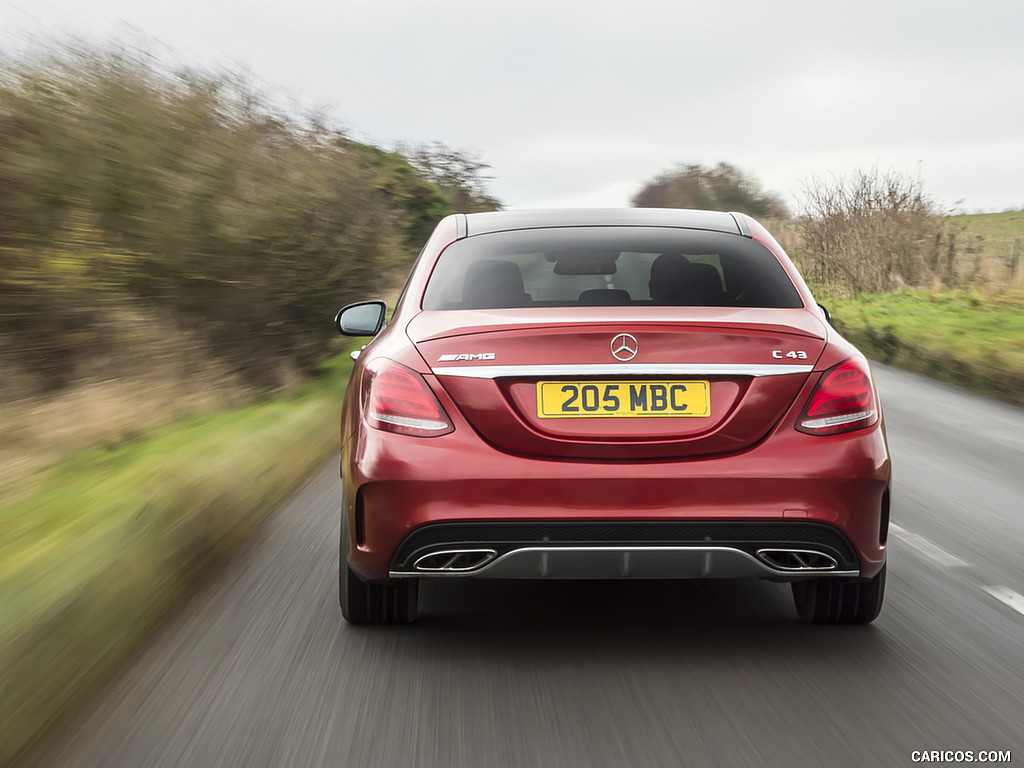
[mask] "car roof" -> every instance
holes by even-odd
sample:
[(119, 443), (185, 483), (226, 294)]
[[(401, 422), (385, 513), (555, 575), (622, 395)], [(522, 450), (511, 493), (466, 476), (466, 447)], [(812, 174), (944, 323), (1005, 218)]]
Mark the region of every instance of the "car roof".
[(619, 208), (615, 209), (553, 209), (519, 210), (465, 214), (459, 234), (464, 237), (497, 232), (538, 228), (616, 226), (662, 227), (694, 229), (726, 233), (750, 237), (749, 229), (742, 214), (713, 211), (655, 208)]

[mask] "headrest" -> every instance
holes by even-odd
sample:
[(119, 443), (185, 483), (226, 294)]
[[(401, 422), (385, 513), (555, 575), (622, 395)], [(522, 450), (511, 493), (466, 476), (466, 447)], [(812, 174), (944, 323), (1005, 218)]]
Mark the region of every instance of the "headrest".
[(462, 304), (463, 308), (486, 308), (521, 307), (531, 302), (531, 298), (524, 290), (522, 274), (517, 264), (502, 260), (483, 260), (472, 263), (467, 269), (463, 287)]

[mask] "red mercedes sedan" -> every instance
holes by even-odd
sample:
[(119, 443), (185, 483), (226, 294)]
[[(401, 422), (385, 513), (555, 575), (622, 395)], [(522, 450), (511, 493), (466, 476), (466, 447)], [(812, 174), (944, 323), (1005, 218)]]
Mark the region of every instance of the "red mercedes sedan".
[(421, 579), (676, 579), (759, 578), (791, 583), (797, 614), (803, 622), (863, 624), (876, 619), (884, 597), (891, 466), (876, 388), (865, 356), (836, 333), (783, 249), (759, 223), (744, 214), (666, 209), (516, 211), (449, 216), (439, 223), (417, 260), (388, 325), (383, 301), (368, 301), (344, 307), (335, 320), (341, 334), (373, 337), (359, 355), (345, 398), (341, 422), (343, 490), (339, 580), (342, 615), (354, 624), (411, 622)]

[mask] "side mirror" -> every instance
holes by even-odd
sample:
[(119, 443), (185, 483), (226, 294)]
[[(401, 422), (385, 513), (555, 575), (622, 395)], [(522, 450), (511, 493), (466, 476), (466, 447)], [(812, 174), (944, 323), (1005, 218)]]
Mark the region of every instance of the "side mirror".
[(827, 321), (829, 325), (832, 325), (832, 318), (830, 313), (828, 309), (823, 305), (819, 303), (818, 306), (821, 311), (823, 315), (825, 320)]
[(383, 328), (386, 311), (385, 301), (375, 300), (356, 303), (345, 307), (337, 313), (335, 321), (338, 332), (347, 336), (375, 336)]

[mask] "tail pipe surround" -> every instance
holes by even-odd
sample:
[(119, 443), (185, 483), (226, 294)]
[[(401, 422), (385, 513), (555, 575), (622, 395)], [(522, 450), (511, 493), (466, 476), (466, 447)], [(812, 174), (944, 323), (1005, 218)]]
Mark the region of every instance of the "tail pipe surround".
[(756, 554), (764, 562), (775, 569), (788, 572), (815, 571), (829, 571), (838, 569), (838, 562), (830, 555), (817, 551), (797, 549), (759, 549)]
[(457, 550), (453, 549), (430, 553), (419, 558), (414, 563), (415, 571), (432, 572), (463, 572), (474, 571), (482, 567), (494, 559), (498, 555), (495, 549), (477, 549)]

